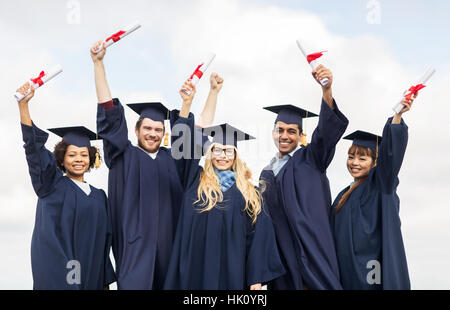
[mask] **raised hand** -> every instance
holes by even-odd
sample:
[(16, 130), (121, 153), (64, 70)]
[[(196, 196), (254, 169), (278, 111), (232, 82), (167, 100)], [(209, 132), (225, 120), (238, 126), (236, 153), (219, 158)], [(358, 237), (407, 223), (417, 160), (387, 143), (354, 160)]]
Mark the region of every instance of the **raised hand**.
[(418, 94), (414, 95), (414, 93), (409, 100), (405, 98), (402, 102), (402, 103), (404, 106), (400, 112), (398, 113), (401, 114), (402, 114), (410, 110), (415, 99), (417, 98)]
[[(16, 92), (20, 93), (25, 96), (22, 100), (19, 101), (19, 104), (25, 104), (29, 102), (34, 95), (35, 91), (34, 87), (28, 82), (27, 82), (18, 89), (17, 88)], [(27, 95), (26, 95), (29, 89), (31, 89), (30, 93)]]
[[(192, 81), (193, 80), (189, 79), (185, 81), (185, 82), (182, 86), (179, 92), (180, 96), (181, 95), (183, 102), (183, 104), (191, 104), (195, 95), (196, 91), (196, 89), (194, 85), (193, 86)], [(187, 96), (186, 92), (190, 92), (189, 96), (188, 94)]]
[[(319, 65), (316, 69), (312, 71), (312, 74), (315, 80), (320, 84), (324, 90), (329, 89), (330, 89), (333, 81), (333, 76), (331, 70), (330, 70), (322, 65)], [(320, 81), (325, 78), (328, 78), (329, 82), (325, 85), (321, 85), (321, 84)]]
[(402, 102), (403, 106), (404, 105), (401, 111), (400, 112), (395, 114), (392, 121), (392, 124), (400, 124), (401, 122), (402, 117), (403, 113), (404, 113), (410, 110), (415, 99), (417, 98), (418, 94), (416, 95), (412, 95), (410, 99), (409, 100), (405, 98)]
[(211, 91), (220, 92), (221, 89), (223, 85), (224, 79), (217, 74), (218, 73), (213, 72), (210, 77), (210, 89)]
[[(94, 63), (97, 62), (101, 62), (103, 59), (106, 53), (106, 49), (105, 44), (103, 41), (97, 41), (93, 46), (90, 51), (90, 54), (92, 59)], [(95, 52), (102, 44), (103, 49), (100, 52), (96, 53)]]

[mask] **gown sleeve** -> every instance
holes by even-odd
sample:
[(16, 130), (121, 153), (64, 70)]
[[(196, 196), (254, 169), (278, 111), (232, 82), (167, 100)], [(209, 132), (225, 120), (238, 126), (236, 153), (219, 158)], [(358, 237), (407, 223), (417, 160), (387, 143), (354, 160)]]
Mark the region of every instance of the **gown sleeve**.
[[(179, 110), (173, 110), (170, 114), (171, 131), (172, 135), (171, 140), (172, 143), (171, 152), (174, 159), (181, 183), (185, 190), (196, 178), (201, 169), (199, 163), (202, 155), (203, 145), (208, 142), (208, 138), (202, 134), (202, 130), (195, 127), (195, 117), (191, 112), (187, 118), (179, 117)], [(184, 148), (189, 145), (189, 149)]]
[(114, 164), (114, 159), (122, 154), (130, 143), (128, 139), (128, 131), (123, 107), (118, 99), (114, 98), (113, 100), (102, 104), (98, 104), (97, 113), (97, 131), (103, 140), (105, 163), (109, 169)]
[(107, 240), (106, 238), (105, 252), (104, 256), (105, 262), (104, 264), (105, 268), (104, 273), (104, 286), (106, 286), (111, 284), (117, 281), (116, 275), (110, 258), (110, 251), (112, 244), (112, 238), (113, 234), (112, 229), (112, 221), (109, 203), (105, 193), (103, 191), (105, 202), (106, 200), (107, 207), (106, 205), (108, 219)]
[(268, 212), (264, 206), (257, 218), (256, 224), (252, 224), (252, 221), (247, 214), (244, 215), (248, 217), (247, 225), (247, 238), (246, 242), (247, 246), (246, 275), (247, 286), (249, 287), (254, 284), (260, 283), (264, 285), (268, 282), (283, 275), (285, 271), (279, 255), (272, 222)]
[(392, 193), (398, 185), (398, 176), (403, 160), (408, 140), (408, 128), (403, 119), (402, 119), (400, 124), (392, 124), (392, 117), (388, 119), (383, 131), (382, 141), (380, 146), (375, 175), (376, 184), (381, 191), (388, 194)]
[(349, 121), (338, 108), (336, 103), (333, 98), (334, 108), (333, 110), (327, 105), (323, 99), (322, 100), (318, 124), (312, 136), (311, 142), (308, 146), (313, 158), (315, 164), (321, 172), (325, 172), (334, 157), (335, 149), (336, 145), (344, 133), (348, 125)]
[(62, 174), (61, 170), (57, 168), (54, 154), (45, 148), (45, 144), (48, 138), (48, 134), (40, 129), (33, 123), (31, 127), (24, 124), (21, 124), (25, 152), (33, 187), (35, 192), (40, 199), (50, 194), (55, 189), (55, 185)]

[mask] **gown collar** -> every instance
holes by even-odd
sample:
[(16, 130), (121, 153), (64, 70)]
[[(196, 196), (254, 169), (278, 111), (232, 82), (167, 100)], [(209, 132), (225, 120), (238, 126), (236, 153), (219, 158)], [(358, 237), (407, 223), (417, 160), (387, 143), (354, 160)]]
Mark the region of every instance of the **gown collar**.
[(138, 145), (137, 147), (143, 151), (147, 154), (153, 159), (155, 159), (159, 151), (159, 147), (158, 150), (156, 152), (152, 153), (149, 152), (142, 148)]
[(85, 194), (89, 196), (91, 192), (91, 189), (89, 183), (85, 182), (81, 182), (68, 177), (68, 178), (76, 184)]

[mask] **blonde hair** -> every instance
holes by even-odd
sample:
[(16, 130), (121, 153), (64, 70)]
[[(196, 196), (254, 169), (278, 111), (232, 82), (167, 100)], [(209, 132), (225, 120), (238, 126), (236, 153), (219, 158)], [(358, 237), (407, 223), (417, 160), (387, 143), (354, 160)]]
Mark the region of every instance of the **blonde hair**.
[[(232, 167), (232, 169), (235, 173), (237, 187), (244, 197), (246, 204), (244, 209), (248, 215), (252, 220), (252, 224), (256, 224), (257, 216), (261, 211), (262, 193), (254, 187), (254, 186), (250, 181), (252, 175), (246, 164), (240, 159), (236, 147), (235, 150), (235, 158)], [(213, 143), (208, 150), (206, 157), (204, 168), (200, 175), (200, 183), (198, 189), (198, 199), (194, 202), (196, 203), (200, 202), (200, 206), (203, 207), (199, 212), (204, 212), (209, 211), (219, 203), (223, 201), (223, 195), (214, 168), (212, 161), (212, 149), (214, 145)]]

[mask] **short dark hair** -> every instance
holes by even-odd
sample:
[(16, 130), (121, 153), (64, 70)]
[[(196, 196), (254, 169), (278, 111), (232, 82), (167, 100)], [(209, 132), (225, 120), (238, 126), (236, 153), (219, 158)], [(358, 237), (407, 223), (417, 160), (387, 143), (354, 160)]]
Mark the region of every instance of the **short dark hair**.
[[(139, 131), (142, 124), (144, 118), (140, 118), (136, 123), (135, 128)], [(163, 130), (165, 133), (165, 126), (163, 121)]]
[[(299, 130), (299, 135), (301, 135), (303, 131), (301, 126), (297, 124), (296, 124)], [(273, 129), (277, 128), (276, 127), (276, 123), (275, 121)]]
[[(60, 142), (56, 144), (53, 152), (58, 168), (60, 168), (65, 174), (66, 170), (64, 166), (64, 158), (69, 144), (66, 143), (64, 139), (60, 141)], [(96, 147), (90, 146), (89, 148), (88, 146), (89, 158), (89, 169), (86, 171), (89, 172), (91, 168), (93, 168), (95, 164), (97, 149)], [(101, 159), (100, 154), (99, 155), (99, 159)]]

